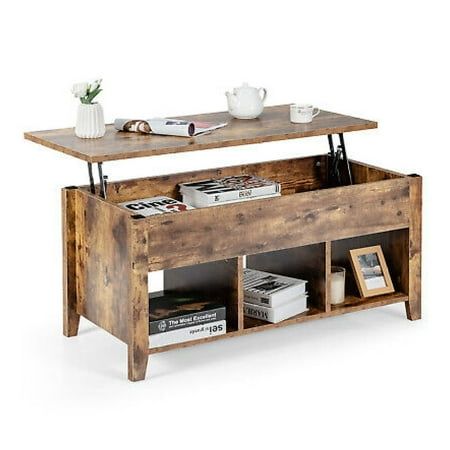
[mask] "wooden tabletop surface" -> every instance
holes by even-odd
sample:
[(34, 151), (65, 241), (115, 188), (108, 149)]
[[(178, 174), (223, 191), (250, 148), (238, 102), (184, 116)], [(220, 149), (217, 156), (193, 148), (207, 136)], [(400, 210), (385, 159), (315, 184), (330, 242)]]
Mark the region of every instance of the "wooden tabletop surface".
[(97, 139), (84, 139), (76, 137), (72, 128), (32, 132), (25, 132), (25, 138), (50, 148), (73, 156), (88, 162), (100, 162), (191, 151), (274, 141), (355, 131), (377, 128), (376, 122), (330, 112), (322, 111), (310, 124), (292, 124), (289, 119), (289, 105), (267, 106), (259, 118), (251, 120), (241, 120), (232, 118), (227, 112), (222, 112), (180, 117), (184, 119), (215, 122), (229, 122), (226, 127), (215, 131), (210, 134), (196, 137), (178, 137), (151, 135), (125, 132), (117, 132), (112, 125), (107, 125), (105, 137)]

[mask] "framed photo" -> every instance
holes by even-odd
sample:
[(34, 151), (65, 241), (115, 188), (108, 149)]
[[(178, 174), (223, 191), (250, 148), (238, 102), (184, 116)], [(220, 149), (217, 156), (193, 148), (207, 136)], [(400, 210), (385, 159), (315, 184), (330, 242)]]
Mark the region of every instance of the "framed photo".
[(375, 246), (350, 250), (350, 260), (360, 294), (364, 298), (394, 292), (394, 288), (386, 263), (381, 246)]

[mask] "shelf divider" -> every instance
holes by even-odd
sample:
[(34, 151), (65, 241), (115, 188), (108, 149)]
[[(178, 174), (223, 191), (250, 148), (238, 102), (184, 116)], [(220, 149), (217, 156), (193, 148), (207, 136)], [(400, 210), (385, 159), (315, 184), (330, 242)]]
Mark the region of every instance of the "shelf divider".
[(325, 247), (325, 271), (324, 275), (325, 279), (325, 311), (330, 313), (331, 309), (331, 241), (327, 241), (324, 243)]

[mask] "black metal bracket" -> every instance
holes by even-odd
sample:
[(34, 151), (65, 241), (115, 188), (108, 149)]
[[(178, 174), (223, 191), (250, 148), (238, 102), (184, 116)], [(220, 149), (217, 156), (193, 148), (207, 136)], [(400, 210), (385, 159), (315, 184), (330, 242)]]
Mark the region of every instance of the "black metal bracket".
[[(104, 175), (103, 176), (102, 162), (98, 162), (100, 163), (97, 163), (98, 168), (99, 182), (100, 189), (99, 196), (106, 199), (107, 181), (108, 176)], [(88, 169), (90, 188), (91, 193), (96, 194), (96, 192), (93, 173), (92, 163), (88, 161)]]
[[(329, 155), (330, 159), (328, 172), (329, 182), (331, 186), (341, 186), (345, 184), (353, 184), (353, 182), (350, 165), (347, 156), (344, 138), (343, 133), (339, 133), (339, 144), (335, 150), (334, 146), (333, 135), (329, 134), (328, 137), (329, 148), (330, 150)], [(343, 162), (345, 167), (346, 175), (347, 180), (345, 182), (341, 173), (341, 168)]]

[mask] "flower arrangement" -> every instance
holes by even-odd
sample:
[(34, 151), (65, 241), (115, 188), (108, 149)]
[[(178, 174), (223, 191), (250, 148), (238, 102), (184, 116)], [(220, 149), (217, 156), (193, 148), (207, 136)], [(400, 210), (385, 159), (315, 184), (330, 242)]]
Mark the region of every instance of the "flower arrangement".
[(102, 91), (101, 86), (102, 79), (98, 79), (91, 83), (86, 82), (74, 84), (72, 88), (72, 93), (75, 97), (80, 99), (81, 103), (84, 104), (90, 105), (94, 104), (93, 99)]
[(73, 84), (72, 91), (75, 98), (79, 98), (81, 103), (78, 104), (77, 119), (75, 129), (75, 136), (82, 138), (98, 138), (104, 136), (106, 130), (103, 112), (103, 109), (100, 103), (93, 101), (102, 90), (101, 85), (102, 80), (98, 79), (91, 83), (86, 82)]

